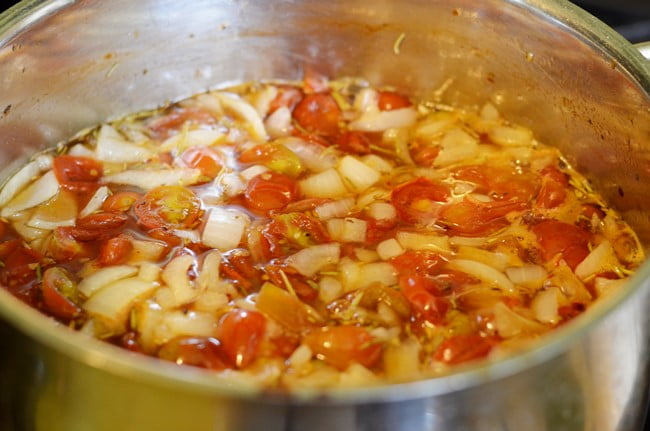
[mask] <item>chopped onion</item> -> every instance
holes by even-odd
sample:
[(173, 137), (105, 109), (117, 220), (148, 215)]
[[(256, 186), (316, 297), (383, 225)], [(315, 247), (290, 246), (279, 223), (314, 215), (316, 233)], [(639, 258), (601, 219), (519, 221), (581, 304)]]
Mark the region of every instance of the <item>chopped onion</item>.
[(360, 247), (356, 247), (354, 251), (355, 256), (360, 262), (367, 263), (375, 262), (379, 260), (379, 255), (375, 250), (371, 250)]
[(546, 270), (542, 267), (538, 265), (526, 264), (519, 267), (510, 267), (505, 270), (507, 276), (514, 284), (530, 287), (537, 287), (541, 285), (548, 275)]
[(496, 143), (503, 146), (528, 146), (532, 145), (533, 137), (532, 130), (518, 126), (505, 126), (501, 125), (493, 128), (488, 132), (488, 135), (491, 140)]
[(327, 220), (326, 226), (329, 234), (333, 240), (344, 242), (364, 242), (366, 238), (367, 222), (360, 219), (348, 217), (343, 219), (337, 218)]
[(599, 298), (610, 294), (623, 287), (628, 280), (628, 278), (617, 279), (613, 280), (602, 277), (596, 277), (594, 280), (594, 285)]
[(295, 269), (301, 274), (306, 276), (311, 277), (327, 266), (338, 263), (340, 256), (340, 245), (336, 243), (326, 243), (328, 244), (315, 245), (301, 250), (287, 258), (286, 263)]
[(362, 265), (359, 269), (357, 288), (364, 288), (376, 283), (381, 283), (388, 286), (397, 284), (397, 271), (392, 264), (385, 262), (375, 262)]
[(506, 292), (511, 293), (517, 292), (513, 283), (501, 272), (488, 265), (474, 260), (459, 259), (455, 259), (448, 262), (448, 268), (467, 273), (483, 281), (494, 285)]
[(497, 331), (501, 337), (508, 338), (521, 334), (534, 334), (544, 332), (547, 330), (545, 326), (530, 319), (525, 318), (509, 308), (504, 303), (498, 302), (494, 308), (494, 322)]
[(181, 151), (190, 147), (203, 147), (212, 146), (225, 136), (222, 131), (213, 129), (194, 129), (196, 130), (185, 131), (166, 139), (160, 146), (160, 151), (167, 151), (175, 149)]
[(100, 129), (97, 137), (96, 156), (101, 161), (117, 163), (129, 163), (143, 161), (151, 157), (153, 153), (145, 147), (127, 142), (123, 136), (118, 131), (108, 124), (103, 124)]
[(184, 336), (190, 336), (203, 337), (214, 336), (217, 328), (217, 319), (214, 313), (189, 310), (191, 311), (175, 310), (177, 311), (165, 311), (162, 315), (155, 328), (155, 342), (158, 344), (163, 344), (174, 338)]
[(619, 263), (612, 246), (610, 242), (605, 240), (595, 248), (588, 255), (575, 269), (575, 273), (580, 279), (584, 280), (593, 275), (613, 270), (618, 267)]
[(138, 268), (134, 266), (124, 265), (119, 265), (102, 268), (85, 278), (78, 284), (78, 289), (85, 297), (90, 297), (104, 287), (119, 280), (132, 276), (138, 273)]
[(347, 155), (341, 159), (338, 169), (341, 175), (352, 188), (355, 192), (361, 192), (373, 185), (381, 178), (381, 174), (362, 162), (351, 156)]
[(300, 161), (306, 168), (315, 172), (321, 172), (337, 166), (338, 160), (336, 155), (321, 145), (303, 140), (295, 137), (288, 137), (278, 141), (290, 150), (300, 159)]
[(171, 232), (179, 238), (184, 240), (185, 242), (194, 243), (200, 243), (200, 235), (197, 230), (175, 229)]
[(531, 302), (531, 309), (536, 319), (541, 322), (546, 323), (551, 323), (555, 324), (559, 321), (558, 308), (558, 298), (561, 293), (557, 287), (549, 287), (551, 288), (539, 292)]
[(456, 253), (456, 258), (477, 261), (488, 265), (500, 271), (504, 271), (505, 270), (509, 260), (509, 256), (505, 254), (497, 252), (491, 252), (486, 250), (468, 246), (460, 246)]
[(393, 170), (393, 166), (390, 162), (386, 160), (381, 157), (374, 154), (370, 154), (365, 156), (361, 159), (366, 165), (378, 172), (384, 174), (389, 173)]
[(1, 217), (8, 217), (20, 211), (34, 207), (45, 202), (55, 196), (59, 190), (59, 184), (54, 173), (54, 171), (50, 170), (19, 193), (4, 207), (0, 213)]
[(43, 167), (48, 165), (42, 161), (34, 160), (28, 163), (12, 176), (4, 185), (0, 191), (0, 206), (4, 205), (11, 200), (21, 191), (40, 173), (51, 168), (52, 162), (52, 157), (50, 156), (39, 156), (39, 159), (46, 157), (49, 159), (49, 167)]
[(483, 245), (488, 242), (489, 238), (483, 237), (468, 237), (454, 236), (449, 238), (449, 244), (457, 246), (470, 246), (477, 247)]
[(60, 190), (54, 197), (43, 204), (37, 207), (29, 221), (27, 222), (27, 226), (41, 229), (52, 230), (64, 226), (75, 226), (77, 215), (77, 201), (75, 196), (71, 193), (65, 190)]
[(254, 94), (252, 104), (261, 118), (265, 118), (267, 115), (271, 105), (273, 101), (277, 96), (279, 92), (277, 88), (272, 85), (268, 85), (261, 90)]
[(347, 194), (347, 190), (338, 172), (334, 169), (328, 169), (328, 170), (318, 173), (300, 181), (299, 182), (300, 189), (306, 197), (321, 198), (336, 198)]
[(353, 108), (359, 112), (373, 111), (377, 111), (378, 109), (379, 94), (376, 90), (369, 88), (362, 88), (355, 96)]
[(415, 137), (422, 139), (432, 141), (438, 138), (453, 125), (456, 123), (457, 115), (454, 113), (442, 111), (432, 113), (419, 123), (415, 131)]
[(189, 269), (195, 264), (195, 258), (191, 255), (187, 254), (176, 257), (169, 262), (163, 270), (161, 274), (162, 279), (174, 294), (175, 302), (175, 306), (180, 306), (188, 303), (194, 300), (200, 294), (200, 290), (195, 288), (188, 274)]
[(434, 167), (443, 167), (469, 159), (476, 157), (479, 149), (477, 140), (466, 132), (461, 129), (452, 129), (445, 134), (440, 144), (440, 150), (434, 162)]
[(396, 239), (392, 238), (380, 242), (377, 246), (377, 252), (379, 256), (382, 260), (387, 260), (400, 255), (405, 251)]
[(131, 243), (133, 248), (128, 259), (128, 263), (131, 264), (142, 262), (154, 262), (160, 260), (167, 250), (167, 245), (161, 242), (146, 240), (140, 240), (132, 238)]
[(214, 289), (218, 287), (220, 279), (219, 270), (222, 257), (221, 252), (214, 250), (212, 250), (205, 255), (202, 265), (200, 274), (197, 278), (196, 283), (197, 288), (202, 291), (209, 289)]
[(89, 215), (100, 209), (101, 209), (103, 203), (108, 197), (110, 193), (109, 188), (105, 186), (101, 186), (93, 195), (84, 208), (79, 212), (79, 217), (84, 217)]
[(357, 284), (359, 280), (360, 268), (360, 264), (354, 261), (348, 257), (343, 257), (340, 261), (339, 266), (340, 280), (346, 292), (353, 290), (357, 288)]
[(563, 260), (552, 270), (550, 278), (546, 284), (559, 287), (564, 295), (572, 302), (589, 303), (593, 296), (580, 279)]
[(406, 381), (415, 379), (420, 373), (420, 344), (415, 340), (410, 338), (397, 344), (388, 343), (383, 355), (384, 370), (388, 379), (392, 381)]
[(352, 130), (372, 132), (379, 132), (391, 128), (401, 128), (410, 126), (414, 124), (417, 118), (417, 112), (412, 106), (403, 108), (386, 111), (382, 111), (368, 110), (362, 113), (360, 117), (349, 124), (349, 129)]
[(292, 122), (292, 114), (288, 107), (282, 106), (274, 111), (264, 122), (265, 127), (267, 132), (271, 138), (276, 138), (288, 136), (290, 135), (293, 129)]
[(440, 235), (423, 234), (405, 231), (401, 231), (396, 233), (396, 238), (399, 243), (404, 249), (419, 250), (428, 250), (445, 253), (449, 253), (451, 252), (448, 241), (448, 237)]
[(372, 188), (359, 195), (357, 199), (356, 205), (358, 209), (363, 209), (377, 201), (382, 201), (390, 198), (390, 191), (385, 189)]
[(395, 208), (392, 204), (385, 202), (374, 202), (368, 206), (367, 211), (369, 216), (376, 220), (385, 221), (391, 221), (396, 219), (397, 213)]
[(340, 281), (336, 278), (329, 276), (325, 276), (320, 279), (318, 292), (320, 300), (327, 304), (331, 302), (340, 296), (343, 292), (343, 287)]
[(382, 141), (385, 146), (392, 146), (395, 150), (395, 152), (399, 159), (408, 165), (415, 165), (415, 163), (411, 157), (409, 147), (410, 137), (409, 130), (404, 128), (402, 129), (396, 129), (387, 129), (383, 134)]
[(270, 283), (265, 283), (261, 288), (256, 301), (256, 305), (258, 310), (267, 315), (281, 325), (295, 332), (300, 332), (322, 321), (322, 317), (312, 308), (290, 293)]
[(207, 218), (202, 234), (202, 240), (203, 244), (209, 247), (218, 249), (222, 251), (226, 251), (237, 247), (247, 226), (250, 224), (250, 218), (244, 213), (235, 209), (223, 208), (212, 208), (209, 212)]
[(354, 199), (350, 197), (342, 199), (325, 203), (315, 207), (314, 211), (320, 220), (327, 220), (331, 218), (340, 217), (345, 217), (351, 212), (354, 207)]
[(240, 119), (244, 121), (249, 128), (254, 139), (261, 140), (267, 140), (268, 138), (262, 119), (256, 110), (247, 102), (234, 93), (218, 92), (213, 94), (221, 103), (226, 110), (237, 115)]
[(158, 265), (154, 263), (148, 262), (141, 262), (138, 272), (138, 278), (147, 281), (157, 281), (160, 277), (160, 273), (162, 272), (162, 268)]
[(201, 175), (200, 169), (178, 168), (173, 169), (129, 170), (106, 176), (102, 179), (102, 182), (109, 183), (135, 186), (144, 190), (148, 190), (165, 185), (180, 185), (185, 186), (197, 183)]
[(230, 172), (218, 176), (213, 183), (214, 187), (221, 191), (225, 197), (232, 197), (244, 192), (246, 186), (239, 175), (234, 172)]
[(295, 370), (299, 370), (304, 367), (308, 364), (312, 357), (313, 353), (309, 347), (305, 344), (301, 344), (298, 348), (296, 348), (287, 361), (289, 366)]
[(250, 167), (245, 169), (240, 172), (240, 175), (243, 180), (247, 182), (249, 181), (256, 176), (265, 172), (269, 171), (270, 170), (266, 167), (262, 165), (254, 165)]

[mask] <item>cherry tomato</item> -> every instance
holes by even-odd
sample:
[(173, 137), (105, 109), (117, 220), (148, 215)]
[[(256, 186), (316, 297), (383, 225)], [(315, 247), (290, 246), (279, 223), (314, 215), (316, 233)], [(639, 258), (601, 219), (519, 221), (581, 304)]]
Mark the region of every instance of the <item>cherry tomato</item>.
[(73, 299), (76, 295), (76, 284), (72, 279), (71, 275), (64, 269), (59, 267), (52, 267), (45, 270), (41, 287), (44, 306), (53, 316), (66, 320), (70, 320), (80, 316), (82, 312), (81, 308), (74, 303)]
[(366, 230), (366, 239), (365, 243), (369, 245), (374, 245), (384, 240), (396, 237), (395, 236), (395, 228), (398, 220), (379, 220), (369, 217), (366, 218), (360, 217), (365, 220), (367, 225)]
[(108, 240), (102, 244), (99, 252), (98, 261), (99, 265), (102, 266), (118, 265), (124, 263), (129, 255), (133, 248), (133, 244), (129, 238), (125, 236), (118, 236)]
[(276, 110), (281, 107), (287, 107), (291, 112), (303, 97), (303, 93), (298, 89), (294, 87), (285, 86), (287, 87), (278, 87), (278, 92), (275, 98), (271, 102), (269, 106), (268, 114), (272, 114)]
[(324, 93), (316, 93), (305, 96), (296, 107), (293, 112), (293, 117), (302, 128), (309, 132), (315, 133), (327, 136), (332, 136), (338, 134), (339, 128), (338, 124), (341, 118), (341, 111), (336, 101), (330, 94)]
[(443, 262), (444, 262), (440, 255), (431, 251), (418, 251), (408, 250), (402, 254), (391, 259), (390, 262), (397, 270), (402, 275), (414, 274), (423, 275), (433, 275), (438, 272)]
[(382, 346), (376, 342), (370, 333), (364, 327), (351, 326), (326, 327), (315, 330), (304, 337), (303, 341), (312, 351), (316, 357), (341, 370), (347, 369), (352, 363), (356, 362), (367, 368), (372, 368), (380, 359), (382, 350)]
[(542, 250), (545, 259), (549, 260), (560, 253), (570, 268), (574, 269), (589, 253), (588, 245), (591, 238), (590, 233), (577, 226), (552, 219), (543, 221), (531, 227), (537, 238), (538, 242)]
[(215, 123), (214, 117), (207, 111), (197, 107), (175, 107), (172, 111), (163, 116), (152, 121), (148, 126), (156, 138), (161, 139), (165, 139), (172, 135), (174, 131), (179, 130), (187, 121), (197, 124), (211, 124)]
[(556, 208), (564, 202), (566, 198), (566, 192), (568, 185), (568, 181), (565, 175), (560, 170), (553, 166), (548, 166), (542, 170), (542, 185), (536, 199), (537, 206), (547, 209)]
[(59, 228), (61, 232), (67, 233), (71, 237), (79, 241), (85, 241), (106, 240), (118, 234), (124, 227), (128, 221), (128, 217), (124, 214), (103, 212), (92, 214), (76, 220), (76, 226), (70, 227), (65, 227)]
[(21, 240), (16, 239), (7, 241), (1, 244), (0, 251), (0, 258), (4, 264), (0, 269), (0, 283), (6, 286), (15, 286), (28, 283), (37, 277), (37, 268), (39, 263), (42, 259), (42, 255), (36, 251), (23, 245)]
[(260, 344), (263, 338), (266, 326), (266, 320), (262, 314), (256, 311), (236, 309), (225, 314), (220, 321), (218, 331), (218, 337), (222, 344), (223, 350), (230, 363), (237, 368), (244, 368), (253, 362), (259, 353), (260, 348)]
[(341, 150), (347, 153), (360, 155), (369, 154), (372, 152), (370, 146), (371, 142), (367, 135), (361, 132), (349, 131), (341, 135), (337, 138), (336, 144)]
[(272, 210), (280, 210), (295, 199), (298, 193), (297, 186), (295, 182), (287, 176), (273, 172), (265, 172), (256, 176), (249, 181), (245, 192), (246, 204), (249, 209), (263, 213), (267, 213)]
[(138, 336), (137, 332), (133, 331), (129, 331), (124, 334), (114, 341), (117, 345), (122, 347), (130, 351), (140, 353), (145, 353), (138, 341)]
[(138, 193), (132, 192), (118, 192), (108, 197), (104, 202), (102, 206), (102, 209), (107, 212), (111, 212), (124, 213), (130, 210), (130, 209), (137, 200), (141, 199), (142, 195)]
[[(306, 282), (304, 276), (300, 275), (291, 267), (285, 265), (275, 264), (269, 264), (264, 267), (264, 270), (271, 282), (278, 286), (284, 286), (288, 291), (288, 286), (286, 286), (285, 277), (291, 285), (291, 287), (297, 296), (302, 300), (307, 302), (312, 301), (318, 297), (318, 291)], [(282, 274), (283, 271), (284, 277)]]
[(411, 304), (415, 312), (434, 324), (438, 324), (442, 323), (449, 308), (449, 301), (445, 298), (440, 296), (443, 292), (440, 291), (439, 287), (428, 278), (418, 275), (408, 275), (399, 277), (399, 284), (402, 292), (406, 298)]
[(309, 67), (305, 70), (303, 82), (304, 80), (305, 91), (308, 93), (318, 93), (325, 92), (329, 90), (328, 83), (328, 78), (324, 75), (320, 73)]
[(240, 154), (239, 161), (243, 163), (252, 163), (261, 164), (276, 172), (287, 175), (291, 177), (295, 177), (299, 175), (303, 168), (299, 158), (293, 152), (283, 145), (265, 143), (248, 149)]
[(66, 155), (62, 155), (54, 158), (53, 166), (56, 178), (63, 188), (73, 192), (84, 193), (94, 191), (98, 186), (98, 182), (103, 173), (103, 167), (101, 163), (91, 158)]
[(451, 337), (442, 342), (434, 354), (434, 358), (438, 361), (453, 365), (482, 358), (488, 355), (492, 349), (499, 341), (497, 337), (484, 337), (478, 334), (460, 334)]
[(412, 105), (408, 98), (395, 92), (387, 91), (379, 91), (378, 105), (379, 109), (383, 111), (399, 109), (408, 107)]
[(454, 171), (454, 176), (459, 179), (472, 182), (479, 186), (476, 191), (487, 194), (494, 199), (499, 200), (518, 200), (522, 202), (528, 202), (537, 194), (539, 179), (537, 176), (529, 172), (519, 172), (510, 166), (488, 165), (472, 165), (460, 167)]
[(220, 274), (222, 278), (228, 279), (232, 280), (233, 284), (241, 291), (247, 293), (251, 293), (258, 288), (262, 282), (262, 272), (254, 264), (253, 260), (249, 252), (245, 250), (237, 249), (223, 254), (220, 266)]
[(203, 175), (214, 179), (220, 172), (222, 168), (222, 157), (217, 151), (209, 147), (190, 147), (182, 153), (181, 158), (186, 165), (190, 167), (199, 169)]
[(223, 351), (223, 347), (218, 339), (211, 337), (181, 337), (171, 340), (161, 347), (158, 356), (162, 359), (168, 360), (180, 365), (181, 364), (205, 368), (218, 371), (229, 368), (227, 364), (227, 357)]
[(439, 203), (447, 200), (449, 196), (449, 189), (444, 185), (425, 178), (420, 177), (399, 185), (392, 190), (391, 197), (391, 202), (396, 208), (399, 218), (408, 223), (416, 223), (425, 222), (435, 218), (439, 210)]
[(448, 227), (451, 233), (467, 236), (478, 236), (488, 234), (505, 227), (509, 222), (504, 218), (510, 212), (524, 210), (528, 204), (520, 201), (498, 201), (486, 202), (478, 201), (469, 197), (465, 197), (462, 201), (444, 207), (440, 213), (440, 221)]
[(168, 185), (154, 188), (145, 194), (143, 198), (136, 203), (134, 208), (138, 223), (146, 229), (167, 228), (176, 228), (181, 229), (194, 227), (198, 222), (201, 215), (201, 200), (190, 190), (182, 186)]
[(282, 357), (280, 358), (288, 359), (300, 344), (300, 339), (296, 336), (282, 334), (278, 336), (271, 339), (273, 350), (272, 355)]
[(432, 167), (440, 151), (440, 147), (427, 145), (421, 148), (417, 149), (411, 151), (411, 156), (415, 162), (417, 164), (421, 166)]
[(275, 215), (272, 221), (266, 224), (261, 230), (265, 245), (264, 255), (269, 259), (282, 257), (292, 253), (302, 248), (329, 241), (329, 236), (322, 223), (318, 220), (304, 213), (288, 213)]
[(56, 228), (48, 245), (47, 254), (58, 262), (70, 261), (76, 258), (89, 257), (92, 255), (92, 250), (88, 245), (76, 240), (72, 234), (70, 227), (59, 227)]

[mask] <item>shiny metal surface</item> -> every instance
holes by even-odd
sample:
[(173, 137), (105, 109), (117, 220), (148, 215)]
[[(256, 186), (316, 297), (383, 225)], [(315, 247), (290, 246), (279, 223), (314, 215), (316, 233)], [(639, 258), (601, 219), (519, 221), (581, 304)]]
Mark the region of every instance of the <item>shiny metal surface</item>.
[[(184, 2), (169, 0), (56, 0), (47, 2), (25, 1), (0, 16), (0, 161), (6, 175), (29, 154), (63, 139), (81, 128), (138, 109), (153, 107), (217, 85), (263, 78), (299, 78), (307, 67), (332, 76), (363, 76), (376, 83), (426, 95), (448, 82), (445, 101), (456, 104), (481, 104), (491, 99), (505, 115), (533, 129), (541, 141), (557, 145), (639, 232), (646, 246), (650, 244), (650, 67), (637, 50), (601, 23), (562, 0), (348, 0), (319, 1), (203, 0)], [(261, 393), (254, 388), (225, 383), (200, 370), (182, 369), (137, 356), (68, 331), (23, 305), (0, 289), (0, 314), (6, 322), (0, 326), (3, 352), (0, 356), (0, 424), (3, 430), (241, 430), (403, 430), (552, 431), (575, 430), (603, 431), (639, 429), (647, 394), (650, 337), (649, 292), (650, 266), (644, 266), (628, 289), (552, 336), (541, 347), (503, 360), (467, 368), (444, 378), (386, 387), (287, 395)], [(405, 38), (397, 51), (393, 44), (402, 33)]]

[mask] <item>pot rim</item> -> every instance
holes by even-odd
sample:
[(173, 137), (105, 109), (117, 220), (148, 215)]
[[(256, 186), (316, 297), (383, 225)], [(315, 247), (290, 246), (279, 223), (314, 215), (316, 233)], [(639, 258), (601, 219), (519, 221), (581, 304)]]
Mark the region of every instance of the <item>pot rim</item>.
[[(590, 312), (580, 316), (560, 330), (556, 330), (525, 350), (503, 358), (457, 367), (448, 375), (405, 383), (353, 388), (308, 389), (300, 388), (288, 392), (268, 391), (242, 382), (237, 379), (229, 381), (208, 371), (192, 367), (182, 367), (160, 360), (131, 352), (71, 330), (19, 301), (4, 289), (0, 289), (0, 316), (38, 342), (88, 366), (132, 380), (156, 386), (227, 397), (255, 398), (272, 403), (308, 403), (314, 401), (321, 403), (352, 404), (367, 402), (387, 402), (421, 398), (449, 393), (508, 377), (548, 361), (567, 350), (624, 303), (640, 296), (650, 275), (650, 261), (646, 261), (633, 276), (625, 288), (591, 308)], [(637, 49), (611, 28), (583, 10), (565, 0), (503, 0), (552, 22), (590, 45), (593, 49), (610, 58), (647, 93), (650, 106), (650, 62), (646, 61)], [(0, 15), (0, 48), (14, 36), (36, 22), (71, 4), (74, 0), (24, 0)]]

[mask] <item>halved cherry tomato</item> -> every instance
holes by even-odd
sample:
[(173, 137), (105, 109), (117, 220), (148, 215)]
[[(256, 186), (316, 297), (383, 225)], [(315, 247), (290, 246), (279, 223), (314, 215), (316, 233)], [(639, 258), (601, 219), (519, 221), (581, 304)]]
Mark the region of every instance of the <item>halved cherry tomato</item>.
[(528, 202), (537, 194), (539, 179), (536, 175), (526, 171), (520, 172), (510, 166), (490, 165), (471, 165), (469, 166), (464, 166), (454, 170), (454, 176), (459, 179), (475, 183), (479, 187), (477, 191), (488, 195), (494, 199), (499, 200), (518, 200), (522, 202)]
[(262, 281), (262, 271), (256, 267), (249, 252), (242, 249), (236, 249), (223, 254), (220, 266), (220, 273), (222, 278), (230, 279), (237, 288), (247, 294), (251, 293), (259, 287)]
[(48, 245), (47, 252), (46, 254), (54, 259), (58, 262), (63, 262), (70, 261), (76, 258), (89, 257), (92, 255), (92, 250), (89, 245), (76, 240), (73, 236), (70, 230), (70, 227), (59, 227), (56, 228)]
[(435, 146), (427, 145), (422, 147), (411, 150), (411, 156), (415, 162), (417, 164), (421, 166), (432, 167), (440, 151), (440, 146)]
[(436, 324), (442, 323), (450, 305), (448, 300), (441, 296), (443, 293), (436, 284), (432, 282), (429, 278), (418, 275), (399, 276), (399, 284), (402, 292), (406, 298), (411, 304), (415, 312), (430, 322)]
[(182, 186), (169, 185), (157, 187), (149, 191), (136, 203), (134, 208), (138, 223), (146, 229), (164, 228), (192, 228), (197, 224), (201, 214), (201, 200), (190, 190)]
[(190, 167), (199, 169), (202, 174), (210, 178), (214, 178), (218, 175), (222, 168), (222, 157), (217, 151), (209, 147), (204, 147), (200, 146), (198, 147), (190, 147), (181, 154), (181, 159)]
[(402, 254), (391, 259), (390, 262), (397, 270), (402, 275), (414, 274), (424, 276), (424, 275), (429, 276), (436, 274), (444, 261), (440, 255), (431, 251), (418, 251), (408, 250)]
[(79, 241), (85, 241), (106, 240), (118, 234), (126, 224), (128, 220), (128, 216), (124, 214), (103, 212), (92, 214), (76, 220), (76, 226), (58, 228), (61, 232), (66, 233), (71, 237)]
[(256, 311), (239, 309), (235, 309), (225, 314), (219, 322), (218, 337), (222, 344), (223, 351), (231, 364), (237, 368), (244, 368), (253, 362), (259, 353), (261, 343), (266, 327), (266, 320), (262, 314)]
[(402, 184), (394, 188), (391, 194), (391, 202), (396, 208), (399, 218), (408, 223), (415, 223), (426, 222), (435, 218), (440, 208), (440, 203), (446, 201), (449, 196), (449, 189), (444, 185), (425, 178), (420, 177)]
[(371, 334), (364, 327), (350, 326), (338, 326), (334, 327), (326, 327), (315, 330), (304, 337), (303, 341), (312, 351), (316, 357), (341, 370), (347, 369), (351, 363), (356, 362), (368, 368), (372, 368), (380, 360), (382, 349), (382, 345), (377, 343)]
[(268, 258), (279, 258), (303, 248), (328, 241), (329, 237), (322, 223), (318, 220), (304, 213), (288, 213), (284, 214), (278, 214), (274, 216), (272, 221), (266, 224), (262, 229), (262, 235), (265, 241), (265, 246), (264, 255)]
[(126, 259), (133, 248), (133, 245), (130, 239), (126, 236), (118, 236), (108, 240), (102, 244), (97, 261), (102, 266), (118, 265), (125, 262)]
[(33, 280), (37, 277), (37, 270), (39, 262), (42, 260), (42, 255), (36, 251), (23, 245), (21, 240), (16, 239), (3, 242), (0, 246), (0, 258), (4, 264), (0, 269), (0, 283), (6, 286), (14, 286), (27, 283)]
[(240, 154), (239, 161), (243, 163), (252, 163), (261, 164), (267, 167), (273, 171), (287, 175), (291, 177), (295, 177), (299, 175), (303, 168), (300, 160), (296, 154), (283, 145), (264, 143), (248, 149)]
[(218, 371), (229, 368), (227, 364), (227, 358), (218, 339), (211, 337), (180, 337), (171, 340), (162, 346), (158, 354), (160, 358), (174, 362), (180, 365), (182, 364), (205, 368)]
[(440, 221), (447, 226), (452, 233), (460, 235), (473, 236), (485, 235), (505, 227), (509, 222), (504, 218), (510, 212), (524, 210), (529, 205), (525, 202), (517, 201), (500, 201), (484, 202), (473, 199), (469, 197), (465, 197), (462, 201), (444, 207), (440, 213)]
[(303, 97), (303, 93), (298, 89), (294, 87), (283, 86), (278, 88), (278, 92), (275, 98), (271, 102), (269, 106), (268, 114), (272, 114), (276, 110), (281, 107), (287, 107), (291, 112)]
[(408, 98), (395, 92), (387, 91), (379, 91), (378, 106), (381, 111), (393, 110), (408, 107), (412, 105)]
[[(278, 286), (284, 286), (288, 291), (288, 286), (286, 286), (285, 277), (286, 277), (296, 295), (302, 300), (307, 302), (312, 301), (318, 297), (318, 291), (308, 284), (305, 280), (304, 276), (298, 274), (296, 270), (289, 266), (280, 264), (271, 263), (265, 266), (264, 270), (271, 282)], [(284, 277), (282, 274), (284, 271)]]
[(336, 143), (339, 148), (346, 153), (359, 154), (359, 155), (370, 154), (372, 151), (370, 147), (371, 142), (367, 135), (361, 132), (353, 131), (348, 131), (343, 134), (337, 139)]
[(491, 336), (485, 337), (478, 334), (460, 334), (451, 337), (442, 342), (434, 354), (434, 358), (438, 361), (453, 365), (482, 358), (488, 355), (492, 349), (499, 341), (498, 337)]
[(214, 118), (207, 110), (196, 107), (175, 107), (172, 111), (163, 116), (152, 121), (148, 126), (156, 138), (161, 139), (165, 139), (172, 135), (172, 132), (180, 129), (184, 123), (189, 121), (196, 124), (212, 124), (216, 122)]
[(327, 76), (326, 76), (310, 67), (307, 67), (304, 73), (304, 78), (303, 78), (305, 90), (308, 93), (320, 93), (328, 91), (329, 89)]
[(61, 186), (69, 191), (83, 193), (94, 191), (98, 186), (98, 182), (103, 173), (103, 165), (98, 161), (91, 158), (66, 155), (62, 155), (54, 158), (53, 166), (55, 175)]
[(547, 209), (555, 208), (563, 203), (566, 198), (566, 192), (568, 185), (568, 181), (565, 175), (557, 168), (553, 166), (548, 166), (541, 171), (542, 177), (542, 185), (536, 199), (537, 206)]
[(332, 136), (338, 134), (339, 128), (338, 124), (341, 118), (341, 111), (333, 96), (327, 93), (310, 94), (303, 98), (293, 111), (293, 117), (302, 128), (309, 132), (315, 133), (327, 136)]
[(82, 312), (81, 308), (72, 300), (76, 295), (76, 284), (72, 279), (71, 275), (64, 269), (60, 267), (52, 267), (45, 270), (41, 287), (44, 306), (53, 316), (66, 320), (70, 320), (80, 316)]
[(538, 242), (542, 250), (545, 259), (549, 260), (560, 253), (570, 268), (574, 269), (589, 253), (588, 245), (591, 238), (590, 233), (577, 226), (556, 220), (545, 220), (531, 227), (531, 229), (537, 237)]
[(265, 172), (256, 176), (249, 181), (245, 192), (246, 204), (249, 209), (263, 213), (267, 213), (273, 210), (279, 210), (283, 208), (297, 197), (298, 191), (296, 183), (288, 176), (274, 172)]
[(138, 193), (132, 192), (118, 192), (108, 197), (104, 202), (102, 206), (102, 210), (109, 212), (114, 212), (123, 213), (129, 211), (130, 209), (137, 200), (141, 199), (142, 195)]

